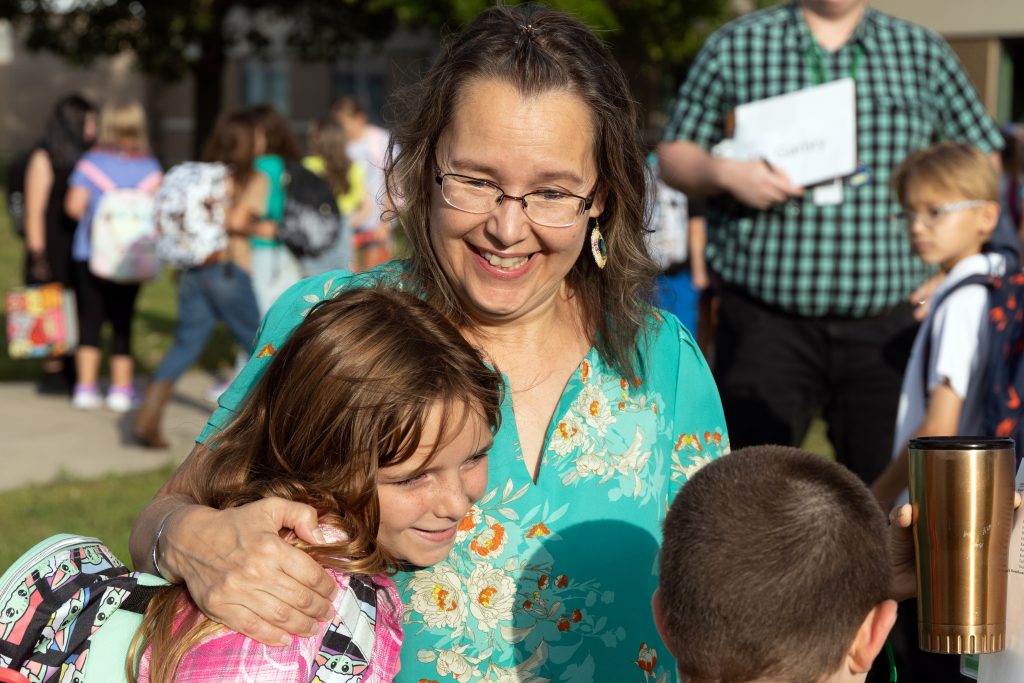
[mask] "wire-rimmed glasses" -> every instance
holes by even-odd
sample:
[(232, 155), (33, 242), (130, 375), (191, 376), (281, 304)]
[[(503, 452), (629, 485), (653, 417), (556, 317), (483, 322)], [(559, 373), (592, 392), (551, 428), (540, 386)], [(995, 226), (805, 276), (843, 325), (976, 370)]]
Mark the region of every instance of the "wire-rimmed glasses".
[(893, 220), (902, 226), (911, 227), (918, 219), (928, 228), (933, 228), (942, 218), (951, 213), (980, 207), (990, 203), (985, 200), (966, 200), (928, 207), (923, 212), (912, 211), (907, 209), (897, 212), (892, 215)]
[(519, 196), (510, 195), (497, 185), (489, 181), (453, 173), (443, 173), (435, 166), (435, 180), (440, 187), (443, 198), (453, 208), (469, 213), (478, 214), (490, 213), (505, 200), (512, 200), (521, 202), (525, 215), (533, 222), (545, 227), (560, 228), (572, 226), (582, 213), (590, 209), (595, 195), (584, 197), (556, 190), (538, 190)]

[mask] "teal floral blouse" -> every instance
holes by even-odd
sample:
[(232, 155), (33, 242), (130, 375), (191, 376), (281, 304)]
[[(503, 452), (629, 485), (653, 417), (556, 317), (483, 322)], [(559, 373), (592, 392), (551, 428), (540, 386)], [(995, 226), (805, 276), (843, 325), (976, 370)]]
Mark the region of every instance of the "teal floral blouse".
[[(531, 480), (524, 463), (509, 394), (502, 407), (502, 426), (490, 451), (488, 491), (461, 522), (450, 558), (431, 568), (395, 576), (405, 606), (401, 672), (396, 680), (412, 683), (488, 681), (500, 683), (558, 681), (662, 682), (676, 680), (675, 664), (655, 630), (649, 602), (657, 585), (657, 560), (663, 516), (676, 491), (698, 468), (729, 450), (720, 400), (707, 365), (689, 332), (672, 315), (663, 313), (652, 324), (652, 331), (641, 353), (648, 374), (645, 382), (619, 376), (592, 348), (566, 386), (547, 433), (537, 480)], [(252, 360), (226, 393), (199, 440), (205, 441), (232, 417), (276, 351), (313, 305), (367, 279), (337, 271), (305, 280), (288, 290), (269, 312), (260, 331)], [(391, 264), (384, 269), (401, 288), (410, 286), (402, 264)]]

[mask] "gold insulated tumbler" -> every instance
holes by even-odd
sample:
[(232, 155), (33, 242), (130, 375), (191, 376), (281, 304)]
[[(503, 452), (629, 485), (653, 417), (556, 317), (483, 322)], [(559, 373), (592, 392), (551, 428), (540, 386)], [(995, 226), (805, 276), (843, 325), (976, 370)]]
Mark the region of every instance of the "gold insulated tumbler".
[(920, 649), (931, 652), (954, 654), (992, 653), (1004, 648), (1009, 542), (1012, 522), (1015, 476), (1014, 440), (965, 437), (924, 437), (910, 440), (909, 492), (913, 511), (913, 530), (916, 550), (919, 635)]

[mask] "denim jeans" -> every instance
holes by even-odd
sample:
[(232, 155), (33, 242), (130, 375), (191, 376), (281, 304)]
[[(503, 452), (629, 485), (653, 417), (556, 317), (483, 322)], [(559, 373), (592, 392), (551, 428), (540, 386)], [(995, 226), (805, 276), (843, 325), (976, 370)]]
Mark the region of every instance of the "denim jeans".
[(223, 321), (236, 341), (244, 350), (249, 351), (255, 339), (260, 320), (251, 279), (247, 273), (232, 263), (220, 263), (183, 271), (178, 284), (178, 322), (173, 345), (154, 374), (154, 380), (176, 380), (199, 358), (217, 321)]

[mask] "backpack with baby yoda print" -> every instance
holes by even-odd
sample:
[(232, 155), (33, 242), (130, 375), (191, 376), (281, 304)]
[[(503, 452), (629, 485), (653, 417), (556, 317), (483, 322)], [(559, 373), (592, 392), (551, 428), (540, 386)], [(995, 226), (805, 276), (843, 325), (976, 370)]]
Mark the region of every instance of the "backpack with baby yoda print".
[(33, 683), (114, 683), (126, 680), (125, 665), (129, 647), (140, 625), (148, 603), (167, 583), (155, 576), (130, 571), (97, 539), (61, 533), (47, 538), (22, 555), (0, 578), (0, 667), (19, 672)]

